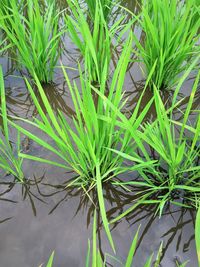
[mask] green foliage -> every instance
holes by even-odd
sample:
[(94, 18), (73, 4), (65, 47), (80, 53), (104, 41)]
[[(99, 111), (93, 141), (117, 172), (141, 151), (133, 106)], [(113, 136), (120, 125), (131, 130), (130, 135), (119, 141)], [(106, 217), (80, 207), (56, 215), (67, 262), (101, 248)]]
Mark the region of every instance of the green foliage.
[(198, 263), (200, 267), (200, 206), (199, 206), (196, 219), (195, 232), (196, 247), (197, 249)]
[[(35, 119), (33, 123), (25, 119), (24, 121), (40, 129), (51, 138), (55, 142), (56, 150), (51, 146), (46, 144), (46, 138), (38, 137), (26, 131), (18, 125), (10, 122), (25, 134), (47, 149), (60, 157), (65, 163), (65, 165), (55, 165), (71, 169), (79, 176), (76, 183), (86, 187), (96, 182), (96, 164), (99, 162), (102, 179), (105, 179), (120, 171), (117, 166), (120, 162), (119, 157), (113, 157), (113, 152), (110, 148), (116, 148), (120, 143), (121, 131), (117, 131), (116, 119), (116, 115), (109, 106), (105, 106), (101, 98), (99, 98), (95, 101), (91, 85), (85, 74), (85, 77), (80, 69), (80, 79), (81, 87), (79, 91), (76, 82), (71, 83), (63, 66), (63, 72), (70, 91), (76, 115), (72, 120), (74, 131), (71, 124), (60, 111), (58, 115), (55, 115), (40, 83), (35, 75), (36, 84), (46, 110), (47, 116), (43, 111), (32, 88), (26, 79), (26, 82), (39, 114), (42, 120)], [(123, 83), (125, 76), (126, 70), (130, 57), (132, 39), (130, 37), (126, 43), (123, 53), (113, 76), (108, 97), (113, 102), (116, 107), (121, 108), (121, 103)], [(102, 82), (99, 89), (103, 95), (106, 91), (106, 77), (102, 74)], [(107, 64), (104, 65), (104, 73), (107, 73)], [(127, 140), (124, 140), (122, 147), (126, 147)]]
[[(6, 109), (5, 89), (4, 87), (3, 74), (1, 66), (0, 69), (0, 84), (1, 104), (1, 113), (3, 125), (1, 128), (0, 147), (0, 168), (6, 172), (6, 174), (11, 174), (22, 183), (24, 179), (24, 175), (22, 169), (22, 165), (23, 159), (18, 156), (13, 150), (13, 148), (10, 141), (8, 125), (8, 121)], [(18, 138), (18, 144), (17, 149), (18, 155), (20, 148), (20, 138)]]
[(104, 267), (105, 265), (104, 261), (103, 260), (99, 250), (97, 248), (97, 240), (96, 231), (97, 227), (96, 216), (96, 212), (95, 210), (93, 225), (93, 239), (92, 250), (92, 254), (91, 256), (90, 241), (88, 241), (88, 250), (86, 260), (85, 267), (91, 267), (89, 266), (100, 267)]
[(0, 27), (5, 33), (8, 40), (16, 49), (17, 53), (16, 57), (22, 68), (24, 65), (33, 77), (35, 72), (41, 82), (47, 83), (53, 80), (54, 71), (60, 52), (59, 43), (60, 45), (60, 38), (63, 33), (63, 30), (59, 29), (59, 23), (60, 17), (58, 11), (56, 10), (54, 2), (46, 6), (44, 14), (43, 13), (38, 0), (26, 0), (26, 13), (19, 2), (15, 0), (9, 0), (9, 6), (3, 4), (0, 8)]
[[(10, 12), (10, 14), (12, 13), (10, 9), (12, 8), (12, 4), (10, 0), (1, 0), (1, 6), (0, 8), (2, 12), (6, 12), (4, 13), (6, 14)], [(20, 8), (22, 8), (24, 4), (24, 0), (17, 0), (15, 1), (17, 5), (18, 4)]]
[[(39, 91), (48, 115), (45, 115), (35, 95), (33, 90), (27, 81), (27, 85), (41, 118), (41, 120), (35, 119), (35, 122), (27, 122), (39, 129), (53, 140), (56, 148), (48, 144), (45, 137), (39, 137), (27, 131), (18, 125), (12, 124), (20, 131), (48, 150), (60, 157), (64, 162), (64, 164), (45, 160), (47, 159), (37, 158), (30, 155), (19, 154), (25, 158), (51, 164), (68, 169), (77, 174), (77, 177), (72, 184), (81, 187), (85, 190), (89, 190), (96, 186), (98, 191), (99, 203), (100, 208), (105, 229), (111, 244), (114, 250), (114, 246), (108, 225), (104, 203), (103, 195), (102, 182), (110, 179), (121, 172), (120, 166), (123, 160), (118, 157), (114, 157), (114, 152), (107, 148), (118, 148), (121, 140), (121, 131), (116, 130), (116, 114), (110, 108), (103, 105), (103, 101), (99, 97), (96, 106), (94, 100), (90, 83), (86, 76), (84, 78), (80, 70), (81, 93), (74, 81), (73, 87), (66, 73), (63, 68), (64, 73), (72, 98), (76, 113), (76, 117), (72, 120), (74, 131), (69, 123), (61, 112), (56, 117), (37, 78), (35, 78)], [(131, 49), (131, 38), (129, 38), (126, 45), (120, 61), (113, 77), (109, 97), (114, 102), (116, 107), (119, 107), (120, 102), (122, 95), (122, 88), (127, 66), (129, 61)], [(106, 88), (106, 82), (107, 64), (105, 64), (105, 68), (102, 77), (102, 82), (99, 89), (104, 95)], [(123, 150), (126, 147), (127, 141), (125, 138), (122, 145)], [(108, 113), (111, 120), (106, 120)], [(117, 94), (113, 93), (116, 88)]]
[[(76, 115), (72, 120), (72, 124), (68, 122), (64, 115), (58, 111), (59, 115), (55, 115), (39, 81), (35, 75), (36, 83), (47, 115), (44, 113), (30, 84), (26, 81), (30, 93), (41, 119), (35, 119), (32, 123), (28, 120), (23, 120), (32, 126), (42, 131), (45, 135), (39, 137), (13, 122), (10, 122), (14, 127), (34, 141), (59, 157), (65, 163), (60, 163), (56, 161), (50, 161), (42, 158), (20, 153), (20, 156), (24, 158), (54, 165), (74, 172), (78, 177), (70, 184), (88, 191), (97, 186), (98, 197), (101, 214), (105, 229), (114, 251), (114, 246), (109, 229), (106, 214), (103, 195), (102, 183), (111, 179), (125, 170), (122, 167), (123, 158), (116, 155), (114, 151), (119, 148), (121, 152), (129, 150), (129, 145), (130, 134), (122, 129), (118, 130), (118, 125), (116, 112), (109, 105), (105, 105), (103, 99), (97, 96), (96, 102), (91, 85), (85, 74), (85, 78), (80, 70), (81, 91), (74, 82), (73, 86), (63, 68), (65, 78), (71, 94)], [(132, 47), (132, 40), (131, 34), (125, 45), (120, 59), (114, 72), (108, 96), (107, 96), (117, 110), (122, 108), (125, 103), (121, 103), (123, 94), (122, 91), (127, 67), (130, 59), (130, 55)], [(136, 130), (143, 120), (150, 106), (150, 103), (135, 121), (139, 107), (139, 102), (132, 118), (133, 126)], [(97, 90), (104, 95), (107, 89), (106, 82), (107, 64), (105, 64), (100, 86)], [(137, 161), (137, 165), (132, 167), (131, 170), (143, 168), (146, 163), (141, 159)], [(46, 135), (54, 142), (54, 146), (46, 142)]]
[(85, 61), (85, 65), (88, 73), (90, 81), (100, 84), (101, 80), (102, 74), (104, 70), (105, 62), (107, 63), (107, 69), (108, 73), (103, 74), (107, 77), (109, 72), (109, 68), (110, 62), (112, 55), (112, 51), (111, 47), (112, 45), (112, 41), (121, 21), (123, 20), (123, 16), (109, 29), (104, 16), (104, 11), (100, 1), (97, 0), (95, 3), (95, 12), (93, 20), (93, 26), (90, 21), (89, 22), (85, 13), (80, 6), (77, 0), (73, 1), (71, 0), (67, 0), (69, 7), (70, 7), (71, 15), (68, 15), (65, 20), (68, 31), (72, 40), (80, 51)]
[[(123, 27), (122, 22), (125, 17), (121, 16), (111, 27), (108, 22), (113, 6), (113, 2), (108, 0), (86, 1), (89, 10), (84, 10), (77, 0), (67, 0), (70, 14), (66, 15), (65, 20), (67, 30), (72, 40), (80, 51), (84, 59), (85, 73), (83, 73), (79, 64), (80, 86), (70, 80), (63, 66), (63, 71), (72, 99), (76, 115), (69, 121), (61, 111), (54, 112), (41, 84), (52, 81), (56, 65), (61, 52), (60, 47), (61, 37), (65, 30), (60, 29), (60, 14), (56, 6), (55, 0), (43, 1), (46, 3), (45, 10), (42, 9), (39, 0), (2, 0), (0, 8), (0, 28), (6, 36), (1, 35), (0, 46), (0, 54), (13, 46), (20, 68), (26, 67), (30, 74), (35, 80), (42, 102), (40, 103), (33, 89), (26, 78), (26, 84), (40, 117), (31, 121), (20, 118), (15, 118), (42, 132), (40, 136), (12, 121), (9, 121), (16, 129), (56, 156), (59, 160), (49, 160), (20, 152), (20, 134), (18, 134), (18, 145), (15, 153), (10, 141), (3, 74), (0, 68), (1, 109), (2, 121), (0, 144), (0, 168), (17, 178), (21, 182), (25, 181), (22, 169), (23, 158), (56, 166), (74, 172), (75, 178), (68, 186), (76, 186), (83, 189), (90, 198), (89, 192), (94, 188), (97, 190), (99, 207), (105, 231), (114, 252), (115, 246), (110, 230), (104, 201), (103, 188), (104, 182), (111, 181), (116, 185), (123, 186), (134, 185), (141, 189), (139, 199), (127, 210), (112, 221), (111, 223), (123, 218), (137, 206), (141, 204), (157, 204), (157, 212), (161, 215), (164, 209), (168, 203), (189, 207), (200, 197), (200, 112), (191, 110), (199, 82), (200, 71), (197, 75), (185, 110), (181, 121), (177, 121), (174, 112), (181, 102), (176, 100), (181, 87), (188, 75), (195, 67), (200, 59), (198, 42), (200, 21), (197, 0), (184, 1), (174, 0), (169, 1), (165, 0), (143, 1), (142, 11), (139, 16), (133, 15), (143, 30), (144, 38), (140, 43), (135, 35), (130, 34), (125, 42), (121, 56), (110, 82), (108, 83), (109, 74), (115, 36), (118, 30), (123, 28), (116, 42), (128, 29), (132, 21)], [(123, 99), (123, 89), (126, 72), (131, 57), (133, 37), (137, 48), (135, 52), (139, 60), (144, 64), (147, 78), (146, 85), (132, 114), (128, 118), (121, 112), (127, 101)], [(96, 236), (96, 213), (94, 217), (92, 256), (89, 243), (86, 267), (101, 267), (106, 266), (106, 256), (104, 261), (97, 247)], [(175, 89), (171, 108), (167, 109), (160, 95), (160, 89)], [(114, 178), (125, 171), (136, 172), (140, 175), (138, 180), (124, 182), (118, 182)], [(134, 238), (124, 267), (132, 267), (139, 231)], [(198, 211), (196, 222), (196, 243), (198, 258), (200, 265), (200, 211)], [(149, 84), (154, 96), (140, 113), (140, 104)], [(156, 112), (156, 120), (143, 123), (149, 109), (154, 101)], [(53, 263), (54, 253), (52, 253), (46, 267), (51, 267)], [(151, 267), (153, 254), (147, 261), (144, 267)], [(124, 167), (124, 160), (132, 162), (132, 166)], [(159, 264), (161, 256), (160, 248), (155, 266)], [(195, 120), (191, 124), (190, 117), (195, 112)], [(51, 142), (47, 143), (47, 135)], [(186, 266), (186, 262), (180, 266)]]
[[(200, 139), (200, 114), (197, 110), (196, 120), (192, 126), (189, 119), (192, 112), (192, 105), (195, 93), (196, 92), (200, 76), (200, 71), (198, 74), (193, 86), (187, 107), (185, 111), (181, 122), (175, 120), (173, 111), (182, 101), (176, 101), (178, 93), (182, 84), (199, 59), (198, 56), (196, 59), (180, 80), (173, 96), (172, 107), (167, 111), (161, 99), (158, 89), (154, 86), (154, 95), (157, 118), (152, 122), (141, 125), (141, 129), (137, 130), (131, 125), (132, 121), (127, 119), (121, 112), (115, 109), (110, 101), (96, 91), (104, 100), (108, 105), (114, 109), (121, 121), (120, 126), (124, 129), (129, 129), (132, 138), (133, 146), (132, 152), (128, 154), (116, 150), (117, 155), (120, 155), (126, 159), (135, 162), (136, 157), (138, 160), (145, 159), (146, 163), (154, 162), (154, 164), (150, 164), (142, 170), (138, 170), (141, 178), (139, 181), (130, 181), (121, 184), (126, 185), (136, 185), (141, 187), (141, 191), (143, 195), (135, 204), (113, 221), (115, 221), (123, 217), (134, 209), (138, 205), (142, 203), (152, 204), (155, 203), (158, 205), (158, 210), (161, 214), (166, 204), (170, 202), (179, 205), (186, 206), (187, 199), (189, 200), (200, 195), (200, 167), (199, 163), (200, 157), (200, 149), (199, 145)], [(152, 153), (148, 154), (150, 150)], [(136, 152), (136, 146), (138, 149)]]
[[(100, 1), (103, 10), (103, 14), (106, 21), (108, 21), (111, 13), (112, 11), (113, 6), (117, 3), (116, 2), (109, 0), (100, 0), (99, 3)], [(89, 11), (92, 19), (94, 20), (96, 11), (96, 5), (98, 5), (98, 0), (97, 1), (91, 0), (86, 0), (86, 2), (88, 6)]]
[[(176, 121), (173, 117), (173, 108), (171, 114), (166, 110), (156, 87), (154, 87), (155, 101), (157, 116), (157, 120), (151, 124), (147, 123), (143, 128), (142, 138), (154, 152), (157, 164), (153, 169), (148, 171), (148, 173), (140, 173), (149, 189), (149, 191), (153, 190), (153, 194), (159, 191), (159, 205), (160, 213), (162, 213), (163, 208), (167, 202), (171, 201), (173, 203), (180, 205), (179, 200), (184, 199), (183, 203), (186, 201), (188, 196), (196, 194), (200, 195), (200, 183), (199, 179), (200, 175), (200, 168), (199, 164), (200, 156), (200, 149), (199, 145), (200, 137), (200, 114), (196, 113), (196, 120), (191, 127), (189, 116), (191, 115), (193, 99), (199, 82), (200, 72), (199, 72), (191, 92), (190, 98), (181, 123)], [(176, 203), (176, 198), (179, 202)]]
[(50, 257), (46, 267), (51, 267), (53, 265), (54, 253), (55, 252), (53, 252)]
[(0, 57), (3, 53), (4, 52), (8, 50), (8, 49), (12, 47), (12, 45), (8, 43), (7, 42), (7, 41), (5, 37), (0, 35)]
[(151, 87), (153, 91), (153, 84), (155, 84), (158, 90), (171, 89), (176, 85), (181, 73), (185, 71), (190, 64), (192, 60), (200, 51), (197, 42), (199, 38), (198, 30), (200, 25), (199, 4), (197, 7), (195, 0), (186, 1), (172, 0), (171, 1), (165, 0), (157, 0), (153, 1), (145, 0), (143, 2), (141, 15), (136, 18), (144, 33), (144, 38), (141, 43), (138, 41), (136, 35), (134, 39), (137, 49), (135, 52), (140, 62), (145, 65), (145, 70), (147, 77), (156, 61), (157, 63), (156, 68), (151, 81)]
[[(53, 251), (50, 257), (46, 266), (47, 267), (53, 267), (54, 254), (55, 254)], [(43, 267), (43, 265), (38, 266), (41, 267)]]
[[(93, 239), (92, 254), (91, 256), (90, 242), (88, 242), (88, 250), (85, 267), (104, 267), (108, 266), (106, 264), (107, 258), (110, 258), (116, 262), (120, 263), (121, 266), (127, 267), (131, 267), (133, 263), (134, 257), (136, 251), (138, 238), (139, 233), (139, 229), (133, 239), (132, 243), (129, 250), (126, 261), (124, 264), (120, 262), (118, 258), (111, 256), (113, 255), (105, 254), (104, 260), (103, 260), (100, 252), (97, 248), (96, 226), (96, 211), (94, 216), (93, 231)], [(148, 267), (152, 266), (152, 264), (153, 254), (147, 261), (144, 266), (144, 267)], [(154, 266), (155, 267), (156, 267), (156, 262)]]

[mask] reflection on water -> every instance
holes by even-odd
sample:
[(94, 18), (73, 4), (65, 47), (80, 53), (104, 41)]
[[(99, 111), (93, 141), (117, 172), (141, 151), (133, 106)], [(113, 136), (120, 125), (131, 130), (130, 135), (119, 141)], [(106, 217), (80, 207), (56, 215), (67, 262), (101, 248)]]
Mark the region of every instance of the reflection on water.
[[(142, 94), (144, 90), (145, 80), (141, 79), (142, 75), (135, 64), (128, 72), (128, 86), (124, 85), (129, 88), (125, 90), (125, 97), (128, 98), (125, 112), (132, 113)], [(184, 115), (184, 111), (187, 107), (190, 96), (194, 82), (196, 77), (192, 74), (183, 85), (179, 93), (178, 92), (177, 102), (181, 100), (180, 104), (177, 107), (173, 112), (176, 117), (176, 120), (181, 120)], [(165, 104), (166, 108), (170, 108), (173, 100), (173, 91), (172, 90), (160, 92), (160, 96)], [(153, 93), (147, 88), (143, 97), (141, 101), (140, 107), (140, 111), (142, 111), (153, 96)], [(200, 83), (194, 97), (192, 108), (192, 110), (196, 110), (200, 108)], [(156, 112), (155, 107), (153, 103), (149, 110), (148, 115), (146, 119), (151, 120), (156, 117)]]
[[(93, 204), (82, 190), (78, 190), (74, 188), (66, 188), (66, 185), (73, 174), (68, 173), (55, 172), (52, 167), (47, 167), (45, 175), (34, 177), (34, 179), (29, 179), (25, 185), (16, 184), (15, 181), (5, 182), (5, 177), (0, 185), (1, 190), (0, 199), (1, 221), (0, 230), (1, 235), (0, 246), (0, 255), (2, 266), (6, 267), (35, 266), (41, 262), (45, 261), (50, 252), (55, 249), (57, 253), (55, 266), (66, 266), (65, 264), (69, 262), (71, 267), (82, 266), (87, 252), (87, 239), (91, 237), (91, 230), (95, 206), (98, 206), (97, 196), (95, 190), (90, 193), (93, 200)], [(160, 219), (154, 216), (155, 206), (140, 206), (133, 211), (126, 219), (113, 225), (112, 229), (113, 237), (116, 243), (118, 258), (125, 259), (129, 247), (134, 234), (137, 230), (139, 225), (141, 225), (140, 236), (134, 266), (139, 267), (151, 253), (157, 251), (161, 241), (163, 241), (163, 256), (162, 266), (176, 266), (171, 263), (178, 257), (182, 261), (190, 258), (192, 266), (196, 266), (196, 259), (194, 243), (194, 225), (195, 215), (193, 211), (187, 211), (183, 208), (171, 207)], [(134, 187), (131, 193), (127, 194), (127, 192), (114, 185), (106, 184), (104, 187), (104, 195), (107, 207), (109, 220), (117, 214), (121, 213), (135, 198)], [(104, 234), (100, 214), (98, 214), (98, 235), (101, 252), (111, 252)], [(118, 266), (111, 261), (111, 266)]]

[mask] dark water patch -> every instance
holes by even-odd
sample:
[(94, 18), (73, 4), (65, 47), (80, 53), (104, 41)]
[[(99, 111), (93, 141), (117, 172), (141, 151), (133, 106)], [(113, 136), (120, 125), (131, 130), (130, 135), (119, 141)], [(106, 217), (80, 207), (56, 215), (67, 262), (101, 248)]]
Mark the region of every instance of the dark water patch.
[[(35, 179), (28, 181), (26, 186), (10, 182), (5, 183), (5, 177), (1, 186), (2, 195), (0, 197), (1, 222), (0, 227), (1, 240), (0, 243), (0, 255), (2, 267), (21, 266), (36, 266), (45, 261), (52, 250), (56, 250), (55, 266), (83, 266), (87, 251), (87, 241), (91, 236), (91, 232), (94, 210), (97, 203), (97, 197), (95, 192), (93, 192), (93, 204), (82, 191), (75, 189), (67, 189), (65, 184), (68, 177), (72, 175), (63, 173), (50, 167), (46, 169), (46, 175), (39, 177), (39, 171)], [(195, 215), (193, 211), (187, 211), (183, 209), (171, 207), (160, 219), (154, 216), (155, 207), (151, 206), (143, 206), (138, 208), (125, 219), (112, 226), (112, 231), (113, 237), (116, 244), (118, 257), (125, 260), (130, 245), (134, 234), (141, 224), (140, 236), (134, 266), (141, 267), (145, 260), (153, 251), (157, 251), (162, 240), (163, 242), (163, 255), (162, 266), (174, 266), (173, 261), (177, 257), (183, 261), (190, 259), (191, 266), (197, 266), (197, 263), (194, 240), (194, 225)], [(134, 193), (128, 193), (114, 186), (106, 185), (104, 188), (104, 196), (106, 200), (109, 220), (122, 211), (134, 200)], [(100, 216), (98, 215), (99, 230), (98, 234), (101, 251), (112, 253), (102, 228), (102, 224)], [(115, 262), (109, 261), (113, 266), (117, 266)]]

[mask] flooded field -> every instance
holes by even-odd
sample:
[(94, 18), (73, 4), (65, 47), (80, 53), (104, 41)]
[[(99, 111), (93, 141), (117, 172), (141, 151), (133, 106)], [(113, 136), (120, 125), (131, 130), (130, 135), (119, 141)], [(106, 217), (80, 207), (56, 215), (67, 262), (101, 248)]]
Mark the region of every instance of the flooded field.
[[(98, 206), (98, 197), (95, 189), (90, 192), (92, 202), (85, 192), (75, 187), (67, 187), (69, 181), (74, 179), (75, 174), (53, 166), (25, 159), (23, 167), (26, 180), (25, 184), (17, 183), (12, 176), (1, 171), (0, 186), (0, 267), (37, 267), (46, 262), (51, 253), (55, 251), (54, 267), (84, 267), (88, 246), (88, 239), (92, 241), (92, 228), (95, 206)], [(189, 260), (188, 267), (198, 267), (194, 232), (196, 212), (193, 208), (189, 209), (171, 204), (167, 205), (161, 218), (155, 214), (156, 206), (152, 204), (138, 206), (124, 218), (115, 223), (110, 225), (112, 236), (116, 246), (116, 256), (124, 263), (134, 235), (141, 224), (136, 254), (134, 260), (134, 267), (140, 267), (144, 265), (148, 257), (154, 252), (154, 260), (161, 244), (163, 241), (163, 247), (160, 266), (165, 267), (176, 267), (176, 262), (181, 263)], [(36, 108), (22, 76), (26, 73), (25, 68), (23, 72), (16, 71), (11, 56), (7, 53), (0, 58), (0, 63), (3, 68), (7, 106), (8, 113), (11, 120), (18, 123), (29, 130), (31, 126), (22, 121), (18, 122), (17, 117), (28, 119), (39, 117)], [(43, 86), (46, 95), (55, 113), (61, 110), (69, 122), (75, 113), (73, 104), (67, 84), (59, 65), (55, 71), (54, 82)], [(133, 186), (128, 191), (114, 184), (105, 182), (103, 189), (108, 221), (114, 218), (126, 210), (136, 198), (137, 187)], [(124, 110), (127, 114), (131, 113), (138, 101), (144, 85), (144, 79), (138, 64), (134, 63), (129, 66), (123, 88), (125, 95), (129, 97)], [(65, 37), (63, 41), (65, 45), (61, 59), (71, 80), (76, 80), (79, 84), (79, 74), (77, 70), (77, 61), (82, 60), (80, 53), (69, 38)], [(55, 161), (55, 155), (33, 141), (28, 137), (21, 134), (21, 147), (23, 153)], [(98, 229), (97, 233), (99, 249), (103, 255), (105, 251), (109, 254), (113, 254), (105, 234), (100, 213), (98, 212), (97, 217)], [(186, 97), (180, 106), (182, 110), (186, 109), (191, 89), (195, 76), (195, 71), (184, 84), (178, 98)], [(134, 12), (139, 8), (132, 0), (122, 1), (122, 5)], [(135, 179), (135, 173), (129, 172), (120, 175), (117, 179), (125, 181)], [(197, 91), (193, 103), (193, 109), (197, 110), (200, 106), (200, 91)], [(142, 100), (140, 107), (142, 112), (152, 95), (149, 91)], [(162, 95), (166, 105), (170, 106), (172, 95), (170, 91)], [(113, 57), (112, 68), (117, 65), (118, 50), (120, 54), (120, 44)], [(153, 104), (148, 113), (148, 118), (154, 118), (156, 112)], [(118, 267), (122, 266), (108, 257), (108, 266)], [(17, 134), (15, 129), (11, 129), (11, 142), (15, 143)], [(34, 129), (34, 134), (39, 136), (43, 135), (40, 130)], [(63, 8), (67, 7), (65, 1), (58, 1)], [(44, 136), (50, 144), (54, 144), (49, 136)], [(176, 117), (182, 119), (182, 113), (177, 112)], [(39, 93), (37, 94), (38, 100), (42, 104)], [(58, 158), (57, 162), (63, 163)], [(117, 17), (118, 8), (115, 12)]]

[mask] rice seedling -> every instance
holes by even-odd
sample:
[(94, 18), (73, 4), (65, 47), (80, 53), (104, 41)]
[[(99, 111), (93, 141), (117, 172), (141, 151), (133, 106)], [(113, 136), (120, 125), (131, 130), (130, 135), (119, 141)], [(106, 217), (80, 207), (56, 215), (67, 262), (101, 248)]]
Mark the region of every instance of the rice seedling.
[(91, 32), (90, 25), (87, 20), (87, 18), (84, 13), (82, 9), (79, 5), (78, 1), (74, 1), (68, 0), (69, 7), (71, 12), (73, 16), (68, 15), (65, 20), (68, 31), (72, 40), (79, 49), (87, 65), (88, 74), (90, 75), (90, 79), (92, 82), (96, 82), (100, 83), (100, 79), (103, 69), (105, 62), (109, 65), (111, 56), (110, 53), (110, 38), (107, 26), (103, 15), (103, 11), (99, 1), (96, 1), (95, 15), (94, 20), (94, 26), (93, 33)]
[(172, 1), (164, 0), (147, 1), (147, 0), (143, 1), (141, 14), (138, 16), (133, 15), (137, 20), (144, 34), (142, 37), (142, 42), (139, 42), (135, 35), (134, 38), (136, 48), (135, 52), (140, 62), (141, 60), (141, 67), (146, 69), (144, 71), (147, 77), (156, 61), (157, 63), (156, 68), (150, 83), (151, 88), (153, 91), (153, 84), (155, 84), (156, 88), (160, 90), (171, 90), (177, 83), (181, 73), (185, 71), (199, 52), (199, 46), (198, 44), (199, 36), (198, 32), (200, 24), (199, 7), (197, 4), (196, 0), (187, 1), (171, 0)]
[(11, 174), (22, 183), (24, 180), (24, 175), (22, 169), (22, 167), (23, 159), (18, 156), (18, 154), (20, 150), (20, 137), (18, 134), (17, 156), (13, 149), (12, 145), (10, 141), (9, 132), (8, 121), (6, 107), (5, 91), (3, 77), (2, 67), (0, 67), (0, 84), (1, 104), (1, 108), (2, 124), (1, 128), (0, 147), (0, 168), (7, 174)]
[[(172, 114), (169, 119), (168, 111), (165, 108), (157, 89), (154, 86), (156, 113), (157, 111), (157, 122), (145, 124), (143, 128), (144, 132), (142, 134), (143, 139), (155, 153), (155, 158), (158, 162), (158, 166), (153, 171), (149, 171), (149, 173), (141, 173), (141, 175), (145, 181), (150, 187), (151, 192), (151, 186), (156, 187), (152, 189), (155, 195), (156, 189), (159, 194), (159, 209), (161, 214), (166, 203), (170, 202), (178, 205), (182, 205), (175, 199), (181, 200), (185, 203), (189, 195), (200, 194), (200, 182), (199, 178), (200, 172), (200, 149), (199, 145), (200, 137), (200, 114), (198, 113), (196, 117), (196, 121), (193, 126), (190, 126), (189, 116), (191, 113), (192, 103), (197, 87), (200, 75), (200, 71), (199, 73), (193, 87), (189, 102), (184, 115), (182, 123), (178, 123), (172, 119)], [(188, 126), (192, 132), (187, 137)]]
[[(77, 176), (71, 184), (83, 189), (89, 195), (89, 190), (96, 187), (97, 189), (99, 204), (103, 222), (111, 244), (114, 250), (113, 242), (109, 230), (104, 203), (102, 183), (110, 180), (124, 170), (121, 167), (123, 158), (115, 154), (111, 149), (120, 149), (122, 152), (129, 148), (128, 144), (130, 135), (122, 130), (118, 130), (117, 117), (115, 112), (98, 97), (96, 101), (93, 97), (93, 92), (91, 84), (87, 77), (86, 73), (84, 77), (80, 69), (80, 74), (81, 92), (75, 83), (72, 85), (63, 67), (64, 75), (71, 94), (76, 115), (70, 124), (61, 112), (57, 112), (60, 114), (55, 115), (39, 81), (35, 75), (38, 90), (46, 110), (45, 114), (35, 95), (35, 94), (28, 81), (26, 81), (28, 89), (40, 116), (40, 120), (35, 118), (33, 122), (26, 120), (22, 120), (45, 133), (54, 143), (54, 145), (47, 144), (46, 137), (37, 136), (19, 125), (11, 121), (11, 125), (37, 143), (60, 158), (64, 162), (51, 161), (42, 158), (20, 153), (20, 157), (54, 165), (74, 172)], [(121, 109), (125, 103), (121, 103), (123, 94), (122, 90), (127, 67), (130, 59), (130, 55), (132, 48), (132, 40), (131, 34), (127, 41), (113, 76), (108, 97), (116, 108)], [(105, 63), (99, 90), (104, 96), (106, 89), (106, 82), (107, 64)], [(137, 129), (145, 116), (152, 102), (151, 101), (133, 124), (133, 128)], [(142, 168), (146, 163), (139, 159), (136, 164), (132, 169)], [(138, 105), (131, 121), (136, 119), (139, 103)]]
[[(132, 138), (134, 148), (131, 154), (122, 153), (116, 150), (115, 152), (128, 160), (134, 161), (135, 158), (140, 159), (145, 159), (146, 162), (155, 160), (156, 163), (148, 166), (146, 170), (138, 170), (141, 179), (135, 181), (131, 181), (120, 184), (125, 185), (136, 185), (141, 187), (141, 192), (143, 196), (127, 210), (112, 221), (113, 222), (122, 218), (134, 209), (138, 205), (142, 203), (151, 204), (158, 204), (157, 212), (161, 215), (163, 210), (167, 203), (171, 203), (187, 207), (191, 206), (190, 200), (194, 197), (200, 195), (200, 149), (199, 145), (200, 139), (200, 114), (197, 110), (196, 121), (190, 126), (190, 115), (192, 112), (192, 105), (195, 93), (196, 92), (200, 76), (200, 71), (198, 74), (193, 86), (187, 107), (184, 113), (182, 122), (177, 122), (173, 116), (173, 110), (180, 104), (182, 100), (177, 102), (176, 99), (181, 86), (199, 59), (198, 56), (193, 63), (184, 74), (180, 80), (173, 96), (172, 107), (167, 111), (161, 99), (158, 89), (154, 85), (154, 95), (157, 117), (156, 121), (144, 123), (136, 132), (130, 121), (123, 114), (117, 110), (107, 98), (94, 88), (95, 92), (103, 98), (105, 102), (117, 113), (120, 120), (120, 127), (129, 130)], [(156, 67), (154, 66), (152, 73)]]
[[(104, 11), (102, 6), (101, 1), (95, 1), (95, 12), (93, 20), (93, 25), (88, 21), (84, 11), (80, 6), (77, 0), (73, 1), (67, 0), (70, 9), (71, 15), (66, 16), (65, 22), (69, 33), (72, 40), (80, 51), (85, 61), (85, 65), (87, 66), (87, 71), (89, 75), (91, 82), (99, 84), (104, 69), (105, 61), (109, 67), (112, 55), (112, 51), (111, 47), (114, 36), (120, 24), (123, 19), (123, 15), (112, 27), (108, 28), (108, 26), (104, 16)], [(107, 70), (109, 73), (109, 69), (107, 66)], [(104, 75), (109, 76), (105, 72)]]
[(5, 5), (1, 6), (0, 11), (0, 28), (4, 31), (9, 42), (15, 47), (17, 52), (16, 57), (21, 69), (24, 65), (32, 77), (36, 74), (41, 82), (47, 83), (53, 80), (54, 71), (58, 58), (60, 55), (60, 50), (59, 45), (61, 36), (65, 30), (59, 28), (60, 15), (55, 6), (55, 1), (47, 2), (47, 6), (44, 13), (42, 11), (38, 0), (27, 0), (26, 5), (26, 14), (23, 14), (23, 9), (18, 1), (14, 0), (9, 0), (9, 6)]

